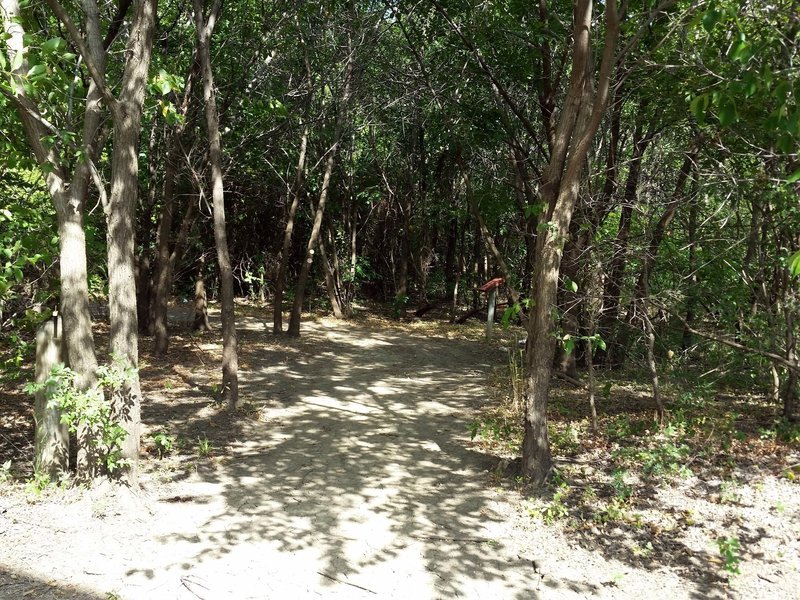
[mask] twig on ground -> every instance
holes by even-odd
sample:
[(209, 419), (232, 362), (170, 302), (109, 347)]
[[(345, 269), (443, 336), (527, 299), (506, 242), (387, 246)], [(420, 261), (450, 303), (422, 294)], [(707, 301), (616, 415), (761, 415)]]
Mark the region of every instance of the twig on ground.
[(201, 583), (193, 579), (190, 579), (190, 576), (185, 576), (180, 578), (181, 583), (183, 587), (187, 589), (193, 595), (201, 600), (206, 600), (206, 598), (191, 588), (189, 584), (191, 584), (202, 588), (209, 591), (209, 588)]
[(377, 592), (361, 586), (338, 579), (321, 571), (317, 571), (318, 574), (330, 580), (335, 582), (344, 584), (377, 595)]
[(426, 541), (449, 541), (458, 542), (481, 543), (485, 543), (493, 541), (487, 538), (452, 537), (442, 536), (419, 536), (411, 535), (410, 537), (414, 539)]

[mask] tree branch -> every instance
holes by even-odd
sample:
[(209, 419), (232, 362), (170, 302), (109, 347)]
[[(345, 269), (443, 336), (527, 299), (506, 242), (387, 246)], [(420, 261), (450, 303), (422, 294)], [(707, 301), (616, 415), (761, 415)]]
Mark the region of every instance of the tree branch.
[(507, 90), (501, 83), (485, 59), (479, 48), (464, 34), (459, 26), (450, 17), (443, 6), (436, 0), (430, 0), (435, 8), (468, 49), (473, 53), (480, 67), (484, 72), (503, 101), (520, 121), (526, 131), (543, 153), (544, 150), (539, 141), (538, 131), (510, 96)]
[(66, 11), (57, 0), (46, 0), (47, 3), (59, 19), (64, 25), (72, 38), (91, 76), (98, 88), (102, 96), (113, 115), (119, 111), (119, 105), (116, 98), (106, 84), (103, 72), (97, 64), (85, 41), (72, 20)]
[(672, 316), (678, 319), (689, 332), (702, 338), (722, 344), (729, 347), (746, 353), (753, 354), (766, 358), (778, 364), (791, 371), (800, 372), (800, 364), (796, 364), (773, 352), (752, 348), (735, 341), (726, 338), (722, 336), (701, 331), (691, 327), (684, 318), (668, 309), (662, 305), (653, 303), (651, 299), (652, 303)]

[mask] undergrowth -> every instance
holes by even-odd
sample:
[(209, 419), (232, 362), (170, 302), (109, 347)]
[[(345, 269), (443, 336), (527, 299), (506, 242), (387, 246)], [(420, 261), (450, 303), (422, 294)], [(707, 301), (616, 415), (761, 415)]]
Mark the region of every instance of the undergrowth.
[[(552, 390), (548, 417), (551, 449), (557, 466), (545, 491), (527, 489), (519, 477), (514, 482), (527, 497), (523, 504), (529, 516), (576, 531), (601, 532), (622, 527), (633, 532), (629, 552), (639, 560), (648, 560), (658, 552), (661, 535), (697, 525), (697, 517), (691, 508), (668, 514), (662, 506), (660, 515), (653, 516), (653, 503), (646, 500), (662, 488), (668, 488), (696, 474), (720, 482), (712, 502), (734, 506), (740, 503), (742, 482), (734, 476), (738, 467), (747, 467), (754, 459), (776, 463), (800, 445), (800, 424), (775, 417), (777, 408), (754, 396), (731, 397), (708, 385), (698, 385), (682, 390), (674, 384), (667, 389), (667, 417), (665, 425), (658, 426), (648, 389), (611, 378), (598, 378), (599, 431), (592, 432), (586, 390), (558, 386)], [(517, 385), (511, 380), (519, 374), (511, 365), (494, 373), (490, 382), (496, 402), (471, 423), (470, 434), (483, 450), (514, 458), (521, 453), (523, 414)], [(716, 563), (727, 575), (736, 575), (745, 551), (736, 535), (718, 538)], [(778, 470), (787, 481), (800, 481), (800, 465)]]

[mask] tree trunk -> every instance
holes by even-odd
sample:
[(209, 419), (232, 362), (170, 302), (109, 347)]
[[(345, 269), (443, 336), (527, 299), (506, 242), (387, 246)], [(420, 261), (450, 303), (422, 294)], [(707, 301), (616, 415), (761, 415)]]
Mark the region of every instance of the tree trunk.
[[(46, 132), (37, 117), (40, 113), (37, 107), (25, 94), (21, 80), (29, 68), (24, 58), (12, 75), (20, 83), (14, 86), (14, 100), (27, 141), (38, 164), (44, 173), (45, 183), (54, 205), (58, 223), (59, 243), (60, 306), (64, 329), (66, 360), (76, 374), (75, 386), (80, 390), (86, 390), (95, 385), (97, 364), (89, 307), (85, 230), (83, 221), (90, 174), (90, 167), (85, 159), (78, 162), (69, 186), (55, 147), (46, 148), (43, 142)], [(90, 80), (87, 96), (83, 127), (82, 148), (85, 157), (96, 158), (98, 151), (98, 132), (102, 116), (99, 87)], [(20, 9), (18, 0), (2, 0), (3, 31), (8, 35), (6, 43), (10, 65), (16, 54), (25, 51), (25, 33), (19, 19)], [(78, 455), (77, 474), (80, 479), (95, 475), (95, 465), (90, 459), (85, 427), (78, 431)], [(99, 57), (94, 44), (92, 50), (99, 68), (105, 69), (104, 55), (101, 47)], [(87, 27), (96, 28), (96, 11), (87, 13)]]
[(229, 253), (226, 228), (222, 166), (222, 155), (218, 116), (211, 63), (210, 43), (221, 1), (216, 0), (207, 20), (203, 16), (202, 0), (193, 0), (195, 19), (198, 36), (198, 51), (203, 79), (203, 90), (207, 131), (208, 135), (214, 222), (214, 233), (221, 284), (221, 312), (223, 345), (222, 368), (222, 394), (231, 409), (236, 408), (238, 403), (238, 357), (232, 268)]
[(648, 308), (645, 301), (641, 302), (642, 319), (644, 326), (646, 339), (647, 357), (648, 368), (651, 376), (652, 394), (657, 412), (657, 421), (660, 427), (664, 425), (665, 412), (661, 396), (656, 359), (655, 358), (655, 331), (652, 322), (647, 313)]
[[(58, 482), (60, 475), (68, 473), (69, 451), (69, 435), (66, 423), (62, 423), (60, 409), (52, 404), (49, 397), (53, 390), (48, 387), (36, 393), (34, 414), (35, 424), (35, 440), (34, 473), (38, 475), (47, 475), (52, 483)], [(44, 384), (50, 376), (53, 367), (64, 362), (63, 351), (63, 320), (57, 316), (47, 321), (38, 330), (36, 338), (36, 351), (35, 380), (37, 384)]]
[[(580, 137), (575, 135), (575, 122), (582, 103), (587, 101), (583, 90), (589, 83), (590, 34), (592, 10), (592, 0), (578, 0), (574, 10), (573, 59), (571, 80), (557, 130), (546, 180), (542, 190), (543, 200), (550, 207), (547, 214), (548, 228), (538, 236), (532, 296), (534, 305), (529, 323), (527, 348), (526, 411), (524, 427), (522, 466), (523, 474), (537, 485), (541, 485), (550, 473), (552, 465), (547, 426), (547, 409), (554, 339), (552, 335), (552, 308), (556, 299), (563, 241), (568, 233), (573, 210), (578, 195), (580, 175), (589, 149), (606, 108), (619, 26), (615, 0), (610, 0), (605, 4), (606, 36), (597, 89), (593, 102), (591, 114)], [(567, 148), (571, 148), (565, 170)]]
[[(341, 301), (340, 300), (334, 270), (328, 258), (324, 239), (320, 239), (318, 246), (320, 252), (320, 256), (323, 268), (326, 285), (326, 291), (335, 318), (340, 319), (344, 318)], [(335, 253), (335, 248), (331, 248), (331, 254)]]
[(695, 313), (695, 308), (697, 297), (697, 261), (696, 259), (698, 207), (697, 201), (693, 198), (691, 202), (688, 225), (688, 280), (689, 284), (686, 293), (685, 324), (682, 334), (682, 349), (687, 352), (691, 347), (693, 343), (693, 337), (690, 330), (694, 325)]
[[(690, 172), (695, 167), (698, 144), (694, 141), (692, 147), (686, 153), (670, 200), (653, 230), (647, 251), (642, 260), (642, 268), (634, 290), (634, 297), (629, 305), (625, 322), (629, 327), (619, 329), (615, 339), (615, 343), (610, 358), (613, 364), (618, 365), (624, 364), (626, 357), (629, 338), (629, 328), (634, 322), (638, 304), (636, 300), (643, 300), (642, 307), (646, 306), (650, 293), (650, 277), (656, 263), (659, 247), (680, 203), (685, 197), (684, 191)], [(642, 318), (647, 318), (647, 314), (643, 314)]]
[[(135, 290), (135, 213), (138, 191), (138, 144), (141, 127), (141, 115), (147, 81), (155, 25), (157, 0), (140, 0), (136, 7), (126, 54), (128, 58), (123, 77), (118, 105), (112, 112), (114, 123), (114, 141), (112, 159), (111, 192), (107, 209), (107, 232), (109, 279), (109, 311), (111, 326), (109, 345), (111, 356), (125, 360), (134, 368), (138, 368), (138, 328)], [(135, 371), (129, 382), (113, 393), (112, 400), (114, 417), (127, 433), (121, 449), (123, 459), (127, 461), (128, 468), (123, 476), (131, 487), (138, 487), (138, 462), (140, 435), (141, 394), (138, 371)]]
[(202, 254), (195, 282), (194, 303), (194, 308), (193, 331), (211, 331), (211, 326), (208, 318), (207, 305), (207, 297), (204, 280), (205, 255)]
[(282, 334), (282, 326), (283, 296), (285, 285), (286, 273), (291, 247), (291, 241), (293, 233), (295, 216), (299, 205), (304, 176), (309, 129), (308, 124), (304, 125), (294, 183), (289, 190), (291, 201), (287, 217), (282, 248), (281, 252), (278, 272), (276, 277), (273, 316), (273, 334)]
[(409, 298), (409, 264), (411, 249), (411, 237), (410, 233), (411, 221), (411, 213), (413, 206), (411, 192), (406, 192), (398, 202), (400, 209), (400, 222), (399, 241), (399, 264), (394, 302), (394, 309), (396, 318), (404, 318)]
[[(624, 190), (619, 224), (613, 248), (613, 252), (607, 281), (603, 295), (604, 302), (599, 326), (602, 338), (609, 344), (607, 351), (598, 351), (598, 359), (610, 358), (619, 354), (612, 349), (616, 336), (611, 335), (619, 319), (621, 290), (628, 257), (628, 244), (634, 207), (637, 203), (641, 168), (645, 153), (653, 136), (652, 131), (642, 135), (641, 123), (637, 123), (633, 135), (633, 150), (628, 166), (628, 173)], [(614, 186), (607, 176), (605, 185)]]
[(313, 259), (314, 249), (318, 242), (326, 203), (329, 193), (332, 175), (339, 147), (351, 94), (352, 76), (355, 58), (353, 49), (350, 45), (344, 76), (343, 88), (336, 117), (333, 143), (329, 150), (325, 165), (323, 180), (312, 229), (307, 245), (305, 258), (298, 278), (293, 306), (287, 335), (299, 336), (302, 307), (309, 275)]

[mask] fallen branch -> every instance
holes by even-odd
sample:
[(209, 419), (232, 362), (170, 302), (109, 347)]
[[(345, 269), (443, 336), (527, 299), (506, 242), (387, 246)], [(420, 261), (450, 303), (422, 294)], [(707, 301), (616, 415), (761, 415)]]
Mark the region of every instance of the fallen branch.
[(193, 595), (201, 600), (205, 600), (207, 599), (191, 588), (189, 585), (190, 584), (197, 586), (206, 590), (210, 590), (208, 587), (199, 582), (189, 578), (191, 576), (180, 577), (181, 584)]
[(689, 332), (705, 339), (719, 343), (746, 353), (754, 354), (769, 359), (791, 371), (800, 372), (800, 364), (794, 363), (775, 353), (746, 346), (738, 342), (726, 338), (722, 336), (701, 331), (690, 326), (684, 318), (663, 306), (658, 307), (663, 310), (680, 321)]
[(490, 539), (486, 538), (478, 538), (456, 537), (430, 536), (417, 536), (411, 535), (410, 537), (414, 539), (425, 541), (449, 541), (456, 542), (479, 543), (487, 543), (491, 541)]
[(586, 389), (586, 385), (582, 382), (564, 373), (558, 371), (554, 371), (554, 375), (559, 378), (577, 387), (582, 389)]

